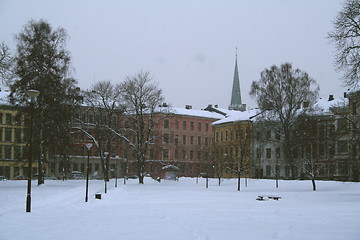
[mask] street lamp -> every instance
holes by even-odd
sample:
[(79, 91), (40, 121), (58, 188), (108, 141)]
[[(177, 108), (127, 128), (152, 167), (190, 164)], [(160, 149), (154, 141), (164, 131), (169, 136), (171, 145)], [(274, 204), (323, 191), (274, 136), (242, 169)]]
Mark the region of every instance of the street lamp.
[(89, 165), (90, 151), (93, 145), (90, 143), (86, 143), (85, 145), (88, 150), (87, 166), (86, 184), (86, 191), (85, 202), (88, 202), (88, 189), (89, 175), (90, 163)]
[(114, 157), (116, 158), (115, 169), (115, 179), (116, 177), (115, 182), (115, 188), (117, 188), (117, 184), (118, 170), (118, 160), (121, 158), (118, 156)]
[[(105, 169), (104, 177), (105, 187), (105, 193), (107, 193), (107, 183), (108, 171), (107, 167)], [(106, 152), (105, 150), (104, 154), (105, 158), (105, 167), (106, 165), (107, 166), (106, 161), (107, 161), (107, 157), (109, 153), (110, 152)]]
[(30, 106), (31, 105), (30, 127), (30, 135), (29, 133), (30, 141), (29, 155), (28, 164), (28, 180), (27, 189), (26, 208), (26, 212), (31, 212), (31, 185), (32, 169), (33, 141), (33, 122), (34, 108), (34, 104), (35, 98), (39, 95), (40, 91), (34, 90), (26, 90), (25, 92), (31, 100)]

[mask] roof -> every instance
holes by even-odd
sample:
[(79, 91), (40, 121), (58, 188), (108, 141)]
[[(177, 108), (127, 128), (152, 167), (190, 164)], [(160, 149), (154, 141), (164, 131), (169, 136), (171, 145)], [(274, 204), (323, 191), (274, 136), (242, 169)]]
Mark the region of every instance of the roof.
[(314, 105), (314, 111), (311, 113), (315, 114), (326, 115), (331, 115), (333, 114), (331, 110), (331, 108), (336, 107), (344, 107), (348, 105), (348, 99), (346, 98), (333, 98), (335, 99), (328, 101), (330, 100), (324, 99), (319, 99)]
[(187, 109), (185, 108), (183, 108), (173, 107), (169, 109), (170, 112), (174, 114), (181, 115), (192, 116), (199, 117), (216, 119), (220, 119), (224, 118), (224, 116), (218, 113), (206, 111), (206, 110)]
[(213, 123), (213, 125), (217, 125), (221, 124), (237, 122), (242, 121), (252, 121), (253, 117), (260, 113), (260, 110), (258, 109), (250, 109), (252, 110), (242, 111), (228, 111), (228, 115), (224, 118)]

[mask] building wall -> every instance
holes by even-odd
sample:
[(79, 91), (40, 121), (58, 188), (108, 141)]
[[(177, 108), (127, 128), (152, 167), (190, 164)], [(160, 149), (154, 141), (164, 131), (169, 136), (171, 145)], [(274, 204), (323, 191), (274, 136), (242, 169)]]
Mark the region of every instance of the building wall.
[[(157, 123), (153, 130), (153, 136), (155, 140), (149, 144), (146, 156), (146, 172), (155, 178), (162, 177), (164, 171), (161, 169), (167, 165), (174, 165), (178, 167), (180, 176), (196, 176), (208, 170), (211, 165), (213, 136), (212, 123), (218, 119), (199, 116), (195, 116), (180, 114), (170, 114), (165, 116), (156, 114), (153, 120)], [(85, 144), (92, 141), (83, 132), (77, 131), (72, 136), (73, 142), (68, 160), (63, 160), (59, 157), (53, 157), (52, 162), (49, 173), (61, 178), (63, 165), (68, 164), (69, 171), (79, 171), (83, 172), (87, 154)], [(137, 175), (137, 163), (136, 154), (132, 147), (125, 141), (119, 137), (115, 137), (112, 141), (112, 149), (110, 154), (111, 158), (110, 169), (113, 169), (115, 156), (119, 156), (118, 165), (118, 170), (119, 176), (128, 175)], [(95, 169), (95, 165), (100, 166), (97, 171), (101, 176), (103, 169), (101, 164), (100, 151), (95, 146), (91, 148), (90, 156), (93, 162), (92, 170)], [(127, 128), (129, 123), (126, 116), (117, 116), (115, 129)], [(83, 122), (90, 122), (93, 117), (89, 117), (89, 114), (94, 115), (84, 107), (79, 115)], [(94, 126), (88, 126), (86, 131), (94, 135), (98, 135)], [(135, 143), (135, 136), (128, 132), (125, 132), (126, 137)]]
[(241, 176), (245, 176), (250, 177), (252, 176), (252, 130), (252, 121), (238, 121), (227, 123), (214, 125), (214, 134), (215, 138), (214, 145), (214, 161), (215, 175), (224, 174), (224, 177), (233, 177), (237, 176), (238, 172), (241, 171)]
[[(24, 176), (28, 176), (28, 164), (26, 160), (23, 155), (24, 150), (26, 145), (24, 139), (24, 125), (22, 119), (17, 121), (15, 117), (17, 112), (13, 106), (9, 105), (1, 105), (0, 108), (0, 175), (4, 176), (10, 179), (20, 175)], [(37, 173), (37, 164), (34, 160), (33, 167), (33, 174)]]

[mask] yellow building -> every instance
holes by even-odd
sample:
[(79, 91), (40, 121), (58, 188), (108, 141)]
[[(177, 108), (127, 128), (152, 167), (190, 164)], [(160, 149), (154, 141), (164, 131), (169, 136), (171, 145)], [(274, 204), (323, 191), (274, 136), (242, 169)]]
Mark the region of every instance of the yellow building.
[[(25, 150), (26, 144), (24, 141), (24, 127), (23, 120), (17, 120), (16, 116), (17, 112), (14, 107), (9, 104), (5, 102), (1, 102), (0, 105), (0, 176), (5, 176), (7, 179), (11, 179), (17, 176), (28, 176), (28, 164), (27, 160), (23, 156), (23, 151)], [(33, 173), (35, 173), (37, 168), (37, 164), (35, 162), (33, 165)]]
[(243, 177), (251, 177), (252, 169), (251, 170), (252, 148), (252, 122), (250, 117), (255, 115), (255, 111), (246, 111), (242, 112), (236, 111), (232, 111), (228, 117), (218, 121), (213, 124), (214, 132), (214, 153), (215, 157), (214, 162), (215, 177), (220, 177), (221, 174), (224, 177), (236, 177), (239, 173)]

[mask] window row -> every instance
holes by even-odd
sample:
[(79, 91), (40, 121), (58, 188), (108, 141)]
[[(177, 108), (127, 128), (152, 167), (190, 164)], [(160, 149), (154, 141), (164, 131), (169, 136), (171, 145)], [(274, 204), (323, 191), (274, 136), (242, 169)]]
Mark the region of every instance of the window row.
[(247, 129), (242, 129), (234, 131), (233, 130), (229, 131), (226, 131), (216, 132), (216, 137), (215, 135), (216, 141), (216, 142), (223, 141), (227, 141), (242, 140), (246, 140), (250, 139), (250, 128), (245, 128)]
[[(197, 131), (203, 131), (208, 132), (209, 130), (209, 123), (205, 123), (203, 124), (200, 122), (195, 123), (194, 121), (190, 121), (190, 126), (188, 122), (189, 121), (183, 120), (181, 123), (179, 120), (175, 120), (175, 129), (180, 129), (180, 123), (181, 125), (181, 129), (184, 130), (191, 129), (189, 130), (194, 131), (196, 126)], [(170, 128), (170, 121), (169, 119), (165, 119), (164, 121), (163, 119), (163, 128)]]
[(172, 143), (179, 144), (180, 142), (184, 145), (188, 144), (193, 145), (197, 144), (198, 145), (205, 145), (205, 146), (209, 145), (209, 138), (207, 137), (202, 137), (200, 136), (196, 137), (192, 136), (182, 135), (180, 140), (180, 137), (180, 136), (176, 134), (174, 137), (173, 141), (171, 141), (170, 136), (170, 134), (164, 134), (163, 137), (163, 143)]
[(160, 156), (159, 152), (155, 151), (154, 149), (150, 149), (149, 152), (149, 159), (153, 160), (154, 159), (162, 159), (189, 160), (199, 160), (197, 161), (204, 160), (208, 160), (209, 156), (209, 152), (196, 151), (192, 150), (180, 150), (176, 149), (172, 152), (168, 149), (164, 148), (162, 151), (162, 156)]

